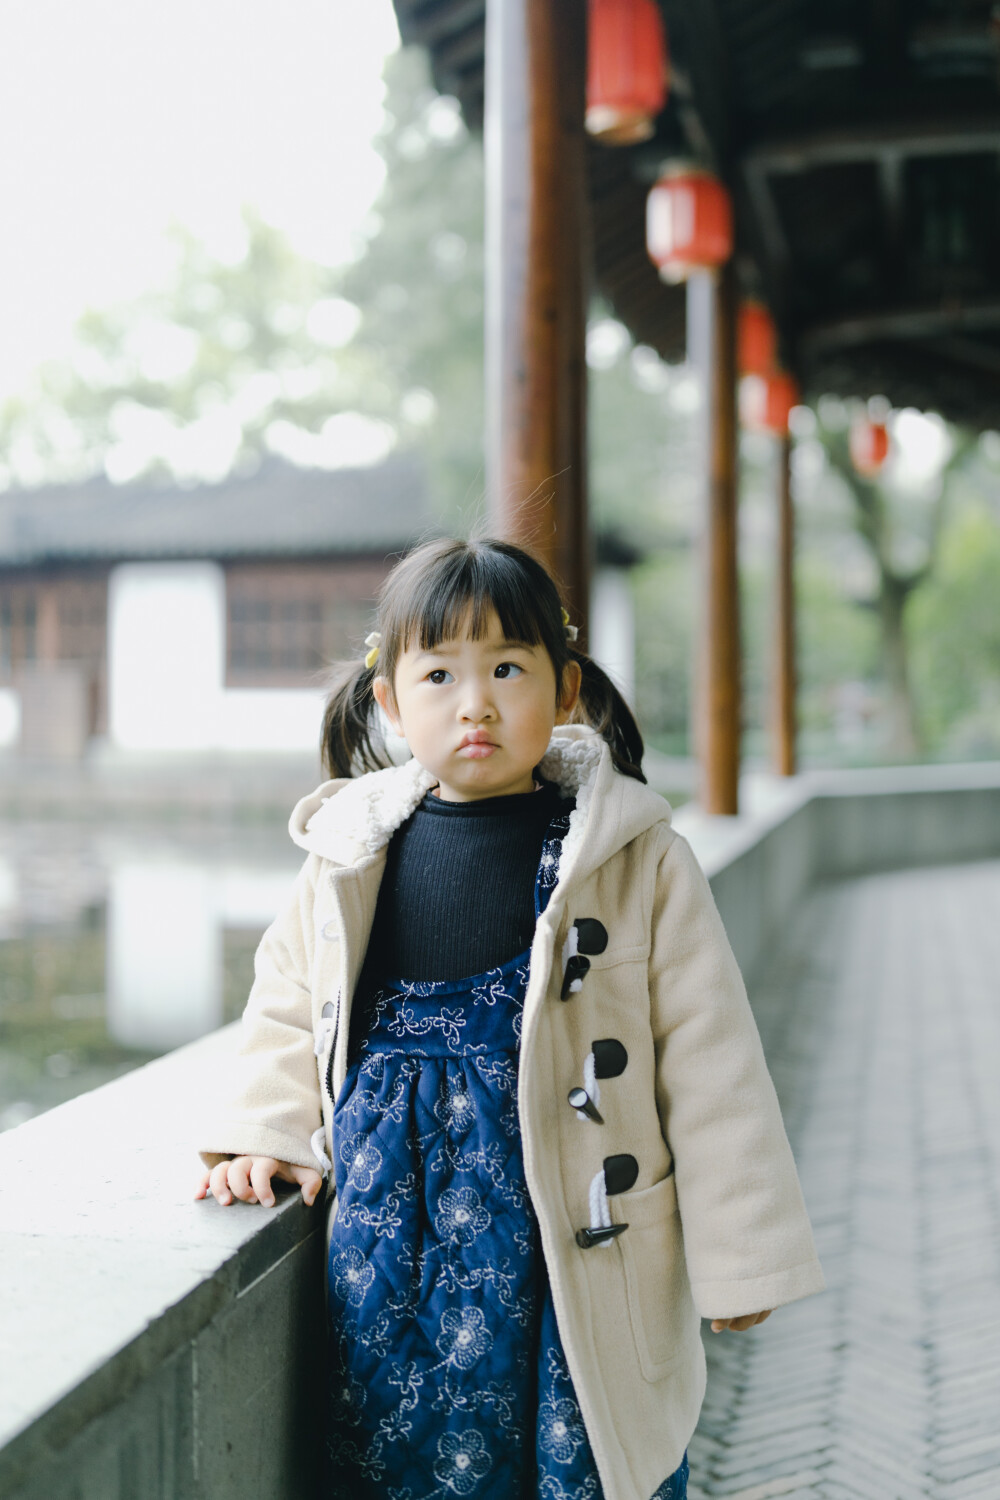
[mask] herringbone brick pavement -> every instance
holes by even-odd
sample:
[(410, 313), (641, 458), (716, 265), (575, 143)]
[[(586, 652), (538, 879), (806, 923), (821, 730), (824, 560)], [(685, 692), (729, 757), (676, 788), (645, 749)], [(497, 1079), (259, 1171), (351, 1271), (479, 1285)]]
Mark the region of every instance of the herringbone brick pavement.
[(691, 1446), (691, 1500), (986, 1500), (1000, 1500), (1000, 861), (880, 874), (819, 888), (803, 900), (771, 965), (753, 989), (753, 1001), (799, 1167), (829, 1287), (826, 1293), (779, 1310), (763, 1326), (742, 1334), (706, 1335), (710, 1382), (702, 1418)]

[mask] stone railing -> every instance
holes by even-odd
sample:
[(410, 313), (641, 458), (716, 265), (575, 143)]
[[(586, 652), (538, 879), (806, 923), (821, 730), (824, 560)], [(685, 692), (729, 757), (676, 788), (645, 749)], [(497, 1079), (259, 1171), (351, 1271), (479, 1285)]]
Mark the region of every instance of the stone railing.
[[(289, 1194), (274, 1209), (193, 1201), (195, 1121), (234, 1036), (229, 1027), (0, 1136), (0, 1495), (9, 1500), (299, 1500), (314, 1494), (318, 1470), (323, 1368), (323, 1215)], [(710, 819), (684, 808), (676, 819), (703, 861), (743, 970), (751, 977), (810, 883), (878, 868), (1000, 855), (1000, 765), (839, 774), (755, 789), (756, 810), (737, 819)]]

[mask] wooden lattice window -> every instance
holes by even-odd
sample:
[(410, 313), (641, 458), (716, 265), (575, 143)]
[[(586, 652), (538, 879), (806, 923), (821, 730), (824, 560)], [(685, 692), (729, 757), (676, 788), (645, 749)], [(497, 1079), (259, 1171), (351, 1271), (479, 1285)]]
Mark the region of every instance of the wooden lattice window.
[(6, 674), (24, 664), (35, 660), (37, 651), (37, 603), (34, 589), (19, 583), (0, 583), (0, 671)]
[(321, 681), (330, 663), (358, 653), (360, 643), (370, 627), (372, 582), (313, 567), (285, 566), (270, 569), (258, 568), (242, 570), (227, 578), (227, 681), (234, 685), (314, 684)]

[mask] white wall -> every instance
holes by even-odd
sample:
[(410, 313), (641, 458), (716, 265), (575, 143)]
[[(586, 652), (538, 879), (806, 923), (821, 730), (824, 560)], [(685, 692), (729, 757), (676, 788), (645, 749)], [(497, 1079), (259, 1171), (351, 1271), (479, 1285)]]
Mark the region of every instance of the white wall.
[(122, 861), (110, 874), (106, 948), (107, 1030), (120, 1045), (165, 1051), (201, 1036), (222, 1023), (222, 939), (214, 900), (212, 871), (206, 864), (172, 859), (156, 861)]
[(20, 697), (16, 690), (9, 688), (0, 688), (0, 748), (10, 748), (18, 743), (20, 735)]
[(131, 852), (113, 850), (109, 873), (106, 954), (107, 1027), (118, 1044), (160, 1051), (182, 1045), (221, 1025), (223, 1015), (223, 926), (262, 931), (288, 900), (295, 873), (278, 866), (219, 865), (195, 858), (186, 858), (166, 849)]
[(225, 689), (225, 582), (223, 570), (211, 562), (127, 563), (112, 570), (109, 582), (108, 623), (109, 681), (109, 738), (116, 749), (144, 751), (314, 751), (318, 743), (324, 698), (320, 690)]
[(590, 637), (590, 654), (614, 681), (631, 707), (635, 706), (635, 611), (627, 571), (615, 568), (597, 568), (594, 573), (591, 592)]

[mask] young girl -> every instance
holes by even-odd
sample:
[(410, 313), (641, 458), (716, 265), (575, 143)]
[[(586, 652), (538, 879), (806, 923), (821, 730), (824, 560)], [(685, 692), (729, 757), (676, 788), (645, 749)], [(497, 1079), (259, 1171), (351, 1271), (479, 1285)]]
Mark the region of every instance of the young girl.
[[(623, 700), (600, 669), (577, 648), (552, 579), (527, 553), (507, 543), (442, 541), (418, 548), (386, 580), (368, 656), (331, 697), (324, 723), (324, 756), (335, 777), (295, 808), (291, 837), (309, 853), (290, 904), (262, 940), (246, 1015), (235, 1096), (209, 1139), (198, 1196), (273, 1204), (273, 1178), (295, 1182), (311, 1204), (328, 1172), (335, 1181), (328, 1264), (330, 1364), (327, 1496), (576, 1500), (683, 1500), (687, 1449), (706, 1386), (699, 1317), (739, 1330), (824, 1285), (794, 1167), (744, 988), (704, 876), (661, 799), (643, 784), (641, 737)], [(407, 743), (413, 759), (391, 767), (380, 738), (376, 705)]]

